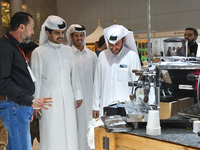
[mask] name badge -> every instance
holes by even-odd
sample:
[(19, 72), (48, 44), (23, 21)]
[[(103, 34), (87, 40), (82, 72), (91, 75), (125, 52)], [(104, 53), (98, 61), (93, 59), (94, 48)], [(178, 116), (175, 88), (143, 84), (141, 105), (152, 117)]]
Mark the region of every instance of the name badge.
[(37, 81), (36, 80), (36, 79), (29, 65), (27, 65), (28, 70), (31, 76), (33, 82)]
[(127, 68), (127, 65), (125, 64), (120, 64), (120, 66), (118, 67), (123, 68)]

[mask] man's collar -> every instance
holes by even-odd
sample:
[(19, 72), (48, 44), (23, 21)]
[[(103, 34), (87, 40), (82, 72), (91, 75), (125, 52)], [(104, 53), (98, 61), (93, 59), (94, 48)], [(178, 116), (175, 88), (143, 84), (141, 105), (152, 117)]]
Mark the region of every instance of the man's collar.
[(83, 51), (81, 51), (78, 49), (73, 45), (72, 44), (72, 48), (74, 52), (75, 53), (80, 52), (81, 53), (86, 52), (87, 54), (87, 51), (85, 49), (85, 45)]
[(16, 46), (19, 47), (17, 46), (21, 46), (21, 42), (20, 44), (19, 41), (12, 36), (11, 34), (7, 33), (6, 35), (11, 42)]
[(47, 43), (51, 46), (57, 48), (58, 48), (62, 45), (61, 44), (57, 44), (52, 42), (48, 40)]
[(198, 46), (197, 45), (196, 40), (190, 47), (189, 45), (190, 48)]

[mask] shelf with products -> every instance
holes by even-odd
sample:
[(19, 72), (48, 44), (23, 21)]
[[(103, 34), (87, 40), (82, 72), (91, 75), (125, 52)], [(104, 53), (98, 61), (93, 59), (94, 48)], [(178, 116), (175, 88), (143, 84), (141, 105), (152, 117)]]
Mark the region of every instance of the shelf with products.
[(147, 56), (148, 52), (147, 54), (148, 46), (148, 40), (146, 39), (139, 39), (137, 42), (137, 46), (138, 50), (141, 55), (141, 60), (143, 61), (147, 61)]

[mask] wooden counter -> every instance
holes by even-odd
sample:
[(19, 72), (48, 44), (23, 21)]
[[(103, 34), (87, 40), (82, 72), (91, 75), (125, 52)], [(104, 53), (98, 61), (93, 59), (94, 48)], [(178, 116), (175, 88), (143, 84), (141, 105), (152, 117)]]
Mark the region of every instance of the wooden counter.
[[(105, 128), (103, 127), (96, 127), (95, 130), (95, 150), (193, 150), (200, 149), (199, 145), (200, 141), (200, 137), (199, 137), (191, 131), (188, 131), (187, 130), (186, 136), (184, 132), (182, 136), (179, 132), (177, 136), (179, 136), (183, 137), (183, 142), (183, 143), (186, 143), (186, 145), (182, 144), (177, 144), (174, 140), (175, 143), (167, 141), (161, 140), (156, 139), (144, 136), (136, 135), (135, 135), (131, 133), (107, 133)], [(161, 133), (158, 137), (162, 135), (166, 137), (168, 136), (172, 136), (176, 139), (179, 139), (168, 131), (165, 132), (167, 133)], [(187, 138), (194, 141), (195, 143), (193, 148), (193, 146), (189, 146), (187, 145), (187, 140), (184, 139), (185, 138)], [(145, 131), (143, 128), (142, 131), (143, 135), (145, 135)], [(164, 135), (164, 134), (168, 134), (169, 135)], [(173, 142), (173, 137), (172, 140)]]

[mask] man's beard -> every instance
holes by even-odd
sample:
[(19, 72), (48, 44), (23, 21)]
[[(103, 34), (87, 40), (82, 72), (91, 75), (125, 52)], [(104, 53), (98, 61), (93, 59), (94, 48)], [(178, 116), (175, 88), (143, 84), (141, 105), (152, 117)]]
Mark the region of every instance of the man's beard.
[(196, 39), (189, 40), (188, 38), (188, 46), (192, 46), (194, 44), (195, 40)]
[(30, 38), (28, 38), (24, 40), (23, 43), (27, 44), (30, 43), (31, 39), (30, 41)]
[(30, 43), (31, 40), (30, 39), (32, 35), (31, 33), (31, 35), (26, 37), (23, 41), (23, 43), (27, 44)]
[(120, 53), (123, 47), (123, 44), (117, 54), (114, 53), (113, 50), (112, 50), (109, 48), (114, 55), (116, 55)]

